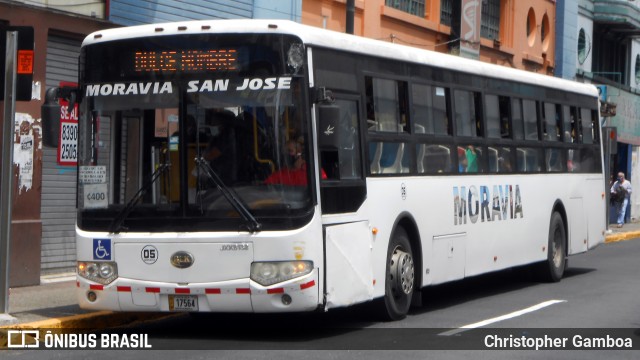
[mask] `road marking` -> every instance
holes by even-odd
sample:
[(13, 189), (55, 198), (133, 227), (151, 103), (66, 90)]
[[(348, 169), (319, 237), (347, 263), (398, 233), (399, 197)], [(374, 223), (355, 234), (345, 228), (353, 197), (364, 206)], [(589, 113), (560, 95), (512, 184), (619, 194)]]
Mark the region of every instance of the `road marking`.
[(555, 304), (567, 302), (566, 300), (551, 300), (520, 310), (507, 314), (497, 317), (485, 320), (475, 323), (463, 326), (457, 329), (452, 330), (438, 334), (441, 336), (449, 336), (458, 334), (462, 332), (481, 327), (505, 320), (517, 317), (525, 314), (530, 313)]

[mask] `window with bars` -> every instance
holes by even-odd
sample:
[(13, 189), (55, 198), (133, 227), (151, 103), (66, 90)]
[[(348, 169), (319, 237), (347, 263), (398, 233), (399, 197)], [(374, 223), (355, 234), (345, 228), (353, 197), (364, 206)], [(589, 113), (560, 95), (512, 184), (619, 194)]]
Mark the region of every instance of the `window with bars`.
[(499, 39), (500, 21), (500, 0), (484, 0), (482, 4), (481, 17), (481, 37), (492, 39)]
[(417, 16), (424, 17), (425, 15), (425, 0), (385, 0), (385, 5), (389, 7), (397, 9)]
[[(500, 0), (483, 0), (481, 11), (481, 36), (485, 38), (494, 39), (499, 39), (500, 17)], [(441, 0), (440, 23), (444, 25), (451, 26), (452, 22), (451, 22), (453, 14), (452, 4), (453, 0)]]
[(452, 12), (452, 0), (441, 0), (441, 4), (440, 19), (441, 24), (448, 26), (451, 26)]

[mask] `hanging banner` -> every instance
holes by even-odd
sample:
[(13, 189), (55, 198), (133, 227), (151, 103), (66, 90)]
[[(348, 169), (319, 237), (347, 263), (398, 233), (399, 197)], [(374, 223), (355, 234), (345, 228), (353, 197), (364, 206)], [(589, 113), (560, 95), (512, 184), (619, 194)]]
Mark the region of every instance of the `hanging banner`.
[(461, 8), (460, 37), (460, 56), (473, 59), (479, 59), (480, 45), (481, 13), (481, 6), (482, 2), (479, 0), (462, 0)]

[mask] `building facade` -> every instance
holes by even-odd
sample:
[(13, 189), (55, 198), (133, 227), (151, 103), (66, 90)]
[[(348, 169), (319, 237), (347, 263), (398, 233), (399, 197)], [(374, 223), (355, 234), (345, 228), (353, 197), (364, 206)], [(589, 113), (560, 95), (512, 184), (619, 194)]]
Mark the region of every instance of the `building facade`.
[[(483, 1), (452, 0), (355, 0), (354, 34), (375, 39), (442, 52), (457, 53), (456, 40), (463, 37), (457, 35), (453, 26), (456, 20), (454, 7), (458, 1), (461, 9), (467, 8), (468, 3), (481, 3), (479, 50), (479, 59), (483, 61), (545, 74), (553, 75), (555, 66), (555, 34), (556, 20), (555, 1), (545, 0), (522, 1), (510, 0), (487, 0)], [(346, 24), (346, 0), (305, 0), (302, 4), (302, 23), (344, 32)]]
[[(640, 123), (637, 118), (640, 111), (640, 26), (640, 5), (633, 1), (623, 0), (558, 0), (558, 17), (566, 20), (562, 29), (558, 29), (558, 37), (563, 41), (558, 43), (557, 50), (559, 60), (556, 75), (562, 77), (596, 85), (601, 93), (601, 101), (615, 105), (615, 114), (606, 114), (602, 119), (602, 125), (616, 127), (617, 143), (610, 158), (608, 172), (613, 175), (622, 170), (631, 182), (634, 190), (627, 213), (627, 220), (638, 217), (640, 212), (640, 170), (638, 159), (640, 155)], [(610, 222), (614, 215), (612, 210)]]

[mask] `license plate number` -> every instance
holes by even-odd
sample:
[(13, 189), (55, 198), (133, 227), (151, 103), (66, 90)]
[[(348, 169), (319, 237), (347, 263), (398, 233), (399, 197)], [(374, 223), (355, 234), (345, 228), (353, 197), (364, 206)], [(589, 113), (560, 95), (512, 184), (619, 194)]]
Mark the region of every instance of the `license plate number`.
[(189, 295), (169, 295), (168, 300), (169, 298), (169, 311), (198, 311), (198, 300), (197, 296)]

